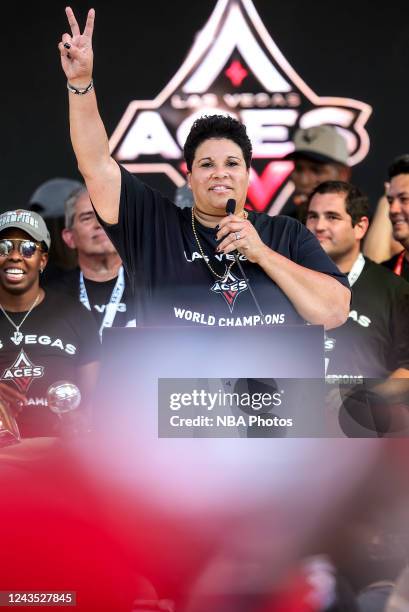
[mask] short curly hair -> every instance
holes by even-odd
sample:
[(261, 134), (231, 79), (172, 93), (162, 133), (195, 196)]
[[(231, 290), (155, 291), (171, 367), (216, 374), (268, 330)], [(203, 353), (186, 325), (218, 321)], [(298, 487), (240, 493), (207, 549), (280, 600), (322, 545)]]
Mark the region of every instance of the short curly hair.
[(194, 122), (186, 140), (184, 147), (184, 156), (187, 166), (188, 171), (191, 172), (194, 158), (196, 150), (201, 143), (209, 139), (220, 139), (225, 138), (231, 140), (241, 148), (247, 169), (250, 167), (252, 155), (252, 147), (251, 142), (247, 134), (245, 125), (236, 119), (230, 116), (218, 115), (206, 115), (201, 117)]

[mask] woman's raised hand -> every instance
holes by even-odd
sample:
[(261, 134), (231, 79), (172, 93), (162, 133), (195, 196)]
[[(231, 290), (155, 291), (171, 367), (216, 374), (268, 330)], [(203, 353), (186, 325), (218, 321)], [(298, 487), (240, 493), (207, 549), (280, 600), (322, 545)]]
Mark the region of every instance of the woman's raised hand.
[(92, 36), (94, 27), (95, 13), (94, 8), (88, 11), (86, 23), (83, 33), (81, 34), (79, 26), (74, 14), (71, 8), (67, 6), (66, 11), (67, 18), (71, 29), (71, 35), (65, 32), (58, 46), (61, 56), (61, 64), (68, 81), (76, 87), (86, 87), (92, 79), (93, 63)]

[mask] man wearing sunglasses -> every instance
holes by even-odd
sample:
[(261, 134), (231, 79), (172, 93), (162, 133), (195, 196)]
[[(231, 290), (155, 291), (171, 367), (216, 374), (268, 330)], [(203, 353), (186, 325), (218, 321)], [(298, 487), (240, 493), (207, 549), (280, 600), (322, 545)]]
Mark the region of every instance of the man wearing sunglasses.
[(0, 216), (0, 398), (8, 403), (13, 411), (17, 412), (17, 423), (22, 437), (60, 435), (62, 422), (47, 406), (47, 388), (56, 382), (61, 380), (74, 383), (80, 388), (82, 399), (80, 410), (89, 408), (90, 397), (95, 385), (100, 355), (100, 346), (96, 325), (92, 316), (75, 301), (65, 296), (40, 287), (40, 275), (47, 264), (50, 236), (44, 221), (36, 212), (22, 210), (4, 212)]

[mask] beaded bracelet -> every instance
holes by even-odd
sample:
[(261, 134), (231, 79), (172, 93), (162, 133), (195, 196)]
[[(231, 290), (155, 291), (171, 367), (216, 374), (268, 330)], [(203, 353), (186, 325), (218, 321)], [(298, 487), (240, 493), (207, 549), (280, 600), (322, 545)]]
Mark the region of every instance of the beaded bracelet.
[(67, 89), (71, 92), (78, 95), (84, 95), (86, 94), (94, 88), (93, 80), (92, 78), (88, 86), (84, 88), (77, 88), (72, 85), (67, 81)]

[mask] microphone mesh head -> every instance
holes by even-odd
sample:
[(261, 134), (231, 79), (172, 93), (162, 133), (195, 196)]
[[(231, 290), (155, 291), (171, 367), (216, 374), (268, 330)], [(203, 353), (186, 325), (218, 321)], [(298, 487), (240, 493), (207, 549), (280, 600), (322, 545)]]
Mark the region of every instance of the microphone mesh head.
[(236, 203), (235, 199), (231, 199), (233, 198), (229, 199), (228, 200), (226, 204), (226, 213), (229, 214), (233, 214), (235, 213)]

